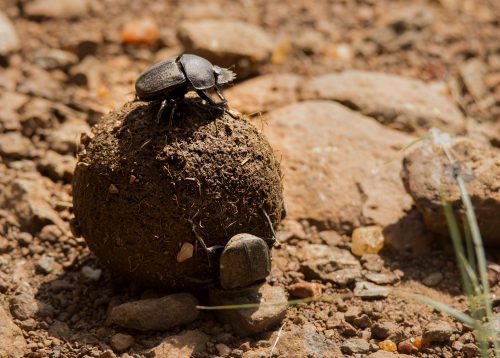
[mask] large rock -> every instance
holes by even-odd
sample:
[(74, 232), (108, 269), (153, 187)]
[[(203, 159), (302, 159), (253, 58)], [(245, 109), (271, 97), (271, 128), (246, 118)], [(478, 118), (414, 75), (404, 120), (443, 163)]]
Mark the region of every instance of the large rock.
[(285, 196), (287, 200), (289, 218), (297, 220), (308, 219), (323, 226), (350, 232), (354, 227), (378, 224), (390, 232), (383, 232), (388, 243), (396, 237), (403, 242), (410, 240), (412, 233), (402, 228), (395, 231), (390, 229), (406, 218), (412, 207), (412, 199), (405, 191), (399, 175), (401, 168), (398, 150), (411, 141), (413, 137), (385, 127), (374, 120), (354, 112), (341, 105), (326, 101), (306, 101), (271, 112), (268, 117), (268, 125), (264, 130), (271, 143), (282, 158), (281, 166), (284, 173)]
[(442, 129), (454, 134), (465, 133), (465, 119), (456, 106), (445, 97), (437, 93), (421, 81), (389, 74), (361, 71), (344, 71), (346, 72), (317, 76), (304, 85), (302, 95), (303, 99), (325, 99), (337, 101), (357, 110), (366, 115), (375, 118), (381, 123), (396, 129), (415, 133), (419, 135), (424, 134), (432, 127)]
[(159, 298), (144, 299), (119, 305), (112, 308), (109, 318), (109, 322), (116, 324), (122, 327), (143, 331), (156, 330), (166, 330), (179, 325), (187, 324), (193, 321), (197, 318), (199, 312), (196, 306), (198, 302), (192, 295), (185, 293), (179, 293), (166, 296)]
[(8, 17), (4, 13), (0, 11), (0, 56), (4, 56), (10, 53), (19, 49), (19, 39), (16, 31), (14, 26)]
[(258, 66), (269, 59), (273, 50), (273, 43), (266, 33), (260, 28), (250, 24), (238, 21), (226, 20), (203, 20), (201, 21), (184, 21), (179, 25), (177, 35), (184, 47), (186, 53), (193, 53), (206, 58), (214, 64), (224, 67), (236, 66), (235, 72), (241, 77), (246, 77), (250, 74), (256, 72)]
[(224, 310), (217, 311), (220, 318), (231, 325), (236, 334), (243, 337), (260, 333), (279, 323), (285, 318), (287, 305), (287, 297), (285, 292), (281, 287), (275, 286), (271, 286), (266, 283), (252, 286), (246, 288), (229, 290), (213, 289), (209, 291), (209, 298), (210, 304), (217, 306), (237, 305), (246, 304), (256, 304), (256, 307)]
[[(425, 142), (407, 154), (404, 160), (404, 166), (402, 176), (408, 191), (414, 199), (418, 209), (422, 214), (428, 229), (435, 233), (445, 236), (449, 235), (448, 228), (441, 202), (441, 192), (445, 195), (447, 200), (451, 203), (456, 213), (457, 218), (463, 217), (464, 211), (461, 202), (458, 187), (453, 179), (453, 173), (454, 169), (440, 147), (433, 143)], [(458, 138), (451, 143), (451, 149), (456, 158), (460, 162), (461, 172), (466, 181), (466, 185), (474, 207), (482, 237), (486, 244), (495, 245), (500, 245), (500, 233), (498, 229), (500, 214), (500, 151), (485, 144), (468, 139)]]
[(197, 354), (205, 352), (206, 348), (206, 344), (209, 340), (209, 336), (198, 330), (190, 330), (178, 335), (170, 336), (163, 339), (161, 343), (150, 351), (148, 352), (147, 357), (156, 357), (160, 358), (165, 357), (190, 357)]
[(0, 306), (0, 357), (11, 357), (15, 358), (22, 357), (25, 349), (26, 349), (26, 342), (23, 336), (21, 329), (12, 322), (12, 320), (5, 310)]
[(286, 74), (266, 74), (246, 81), (224, 91), (224, 94), (230, 106), (244, 113), (251, 114), (268, 111), (274, 109), (296, 102), (298, 99), (298, 90), (303, 79), (300, 75), (284, 73)]

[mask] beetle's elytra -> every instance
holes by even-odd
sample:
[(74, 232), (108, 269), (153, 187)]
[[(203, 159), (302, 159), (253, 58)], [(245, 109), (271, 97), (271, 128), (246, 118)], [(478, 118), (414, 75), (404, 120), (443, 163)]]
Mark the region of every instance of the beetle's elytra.
[(234, 72), (228, 69), (214, 65), (207, 60), (199, 56), (190, 54), (184, 54), (175, 58), (169, 59), (154, 65), (140, 75), (135, 83), (136, 94), (139, 99), (145, 101), (151, 101), (162, 100), (159, 116), (166, 105), (167, 101), (175, 101), (182, 98), (190, 90), (195, 90), (201, 98), (212, 104), (216, 104), (207, 91), (213, 88), (221, 100), (221, 104), (227, 103), (218, 86), (226, 84), (234, 80), (236, 76)]

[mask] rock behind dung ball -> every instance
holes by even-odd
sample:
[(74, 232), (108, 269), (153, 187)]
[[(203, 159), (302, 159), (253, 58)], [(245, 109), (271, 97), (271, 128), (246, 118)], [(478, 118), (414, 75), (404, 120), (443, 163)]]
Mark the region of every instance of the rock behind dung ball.
[(74, 208), (77, 225), (90, 248), (111, 270), (140, 284), (161, 286), (172, 289), (197, 289), (213, 284), (217, 274), (217, 265), (210, 262), (209, 255), (202, 246), (225, 245), (234, 234), (247, 233), (266, 238), (272, 237), (272, 229), (266, 213), (275, 229), (279, 223), (283, 209), (283, 189), (279, 165), (268, 143), (255, 127), (242, 117), (231, 115), (215, 107), (204, 105), (199, 100), (186, 100), (178, 105), (172, 126), (167, 125), (167, 119), (157, 124), (158, 105), (141, 102), (128, 103), (121, 109), (106, 116), (93, 129), (91, 138), (84, 139), (73, 181)]

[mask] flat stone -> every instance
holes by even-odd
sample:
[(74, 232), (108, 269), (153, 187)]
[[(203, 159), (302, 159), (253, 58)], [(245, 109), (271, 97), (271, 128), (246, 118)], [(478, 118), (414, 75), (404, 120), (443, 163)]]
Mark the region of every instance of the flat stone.
[(429, 342), (447, 342), (453, 333), (453, 329), (449, 323), (445, 321), (434, 321), (429, 323), (424, 327), (423, 332), (423, 340)]
[(0, 56), (5, 56), (12, 52), (17, 51), (20, 47), (19, 38), (13, 23), (11, 21), (1, 10), (0, 12)]
[(350, 267), (361, 267), (358, 259), (347, 250), (322, 244), (306, 244), (299, 248), (296, 254), (298, 259), (302, 261), (317, 260), (323, 259), (327, 260), (335, 265), (335, 267), (341, 268)]
[(359, 297), (365, 299), (369, 299), (384, 298), (388, 296), (390, 292), (388, 288), (376, 285), (372, 283), (366, 282), (357, 282), (354, 289), (354, 296)]
[(35, 149), (29, 138), (25, 137), (19, 132), (8, 132), (0, 134), (0, 156), (11, 159), (15, 159), (28, 158), (32, 157), (35, 153)]
[(22, 332), (20, 328), (13, 322), (11, 318), (5, 310), (0, 306), (0, 322), (2, 322), (0, 325), (0, 357), (23, 357), (26, 349), (27, 345)]
[(326, 245), (331, 246), (337, 246), (341, 244), (342, 244), (343, 240), (342, 236), (336, 231), (332, 230), (325, 230), (318, 233), (320, 238)]
[[(331, 340), (320, 333), (317, 333), (314, 327), (306, 324), (303, 328), (298, 328), (294, 327), (291, 331), (284, 331), (277, 342), (274, 353), (281, 357), (313, 357), (336, 358), (341, 356), (341, 353), (337, 345)], [(273, 342), (276, 341), (277, 333), (274, 333), (269, 341)], [(268, 353), (266, 357), (270, 354)]]
[(398, 278), (395, 274), (391, 273), (381, 273), (369, 272), (364, 274), (364, 276), (367, 280), (380, 285), (386, 285), (394, 283), (398, 281)]
[(298, 101), (298, 90), (303, 78), (297, 74), (267, 74), (250, 79), (225, 90), (224, 95), (232, 107), (243, 113), (248, 114), (263, 113)]
[[(442, 150), (437, 145), (427, 141), (412, 150), (405, 157), (402, 175), (406, 188), (414, 199), (416, 207), (422, 215), (428, 229), (432, 232), (442, 236), (449, 237), (448, 227), (441, 201), (441, 194), (445, 193), (447, 200), (455, 210), (457, 220), (465, 216), (458, 187), (452, 177), (453, 169), (451, 164)], [(467, 189), (473, 203), (483, 241), (488, 245), (500, 245), (500, 232), (498, 228), (498, 217), (500, 217), (500, 150), (470, 139), (458, 138), (450, 140), (450, 148), (461, 165), (460, 173), (465, 179)], [(459, 221), (459, 228), (463, 226)]]
[(346, 354), (365, 354), (370, 352), (371, 347), (369, 343), (369, 342), (364, 339), (357, 338), (353, 338), (344, 342), (341, 346), (341, 351)]
[(398, 325), (392, 322), (386, 321), (382, 321), (374, 324), (371, 329), (373, 335), (377, 338), (383, 340), (393, 335), (398, 331), (399, 327)]
[(399, 226), (411, 212), (413, 203), (411, 197), (406, 193), (399, 174), (401, 170), (400, 155), (399, 150), (412, 141), (412, 137), (384, 126), (372, 119), (355, 112), (342, 105), (328, 101), (306, 101), (269, 112), (264, 132), (278, 156), (282, 157), (281, 166), (284, 177), (285, 196), (287, 197), (288, 219), (299, 221), (303, 219), (310, 220), (343, 233), (349, 233), (356, 227), (376, 224), (384, 228), (385, 244), (399, 249), (405, 248), (425, 238), (418, 226), (425, 228), (422, 222), (415, 221), (411, 231), (407, 229), (410, 225)]
[(361, 270), (357, 268), (346, 268), (331, 272), (325, 273), (320, 272), (319, 276), (322, 281), (327, 282), (331, 282), (341, 286), (345, 286), (352, 283), (361, 277)]
[(246, 288), (230, 290), (212, 289), (209, 292), (209, 300), (211, 305), (220, 306), (246, 304), (258, 304), (259, 307), (224, 310), (216, 311), (217, 315), (224, 321), (231, 325), (235, 333), (242, 337), (256, 334), (265, 331), (280, 322), (285, 318), (287, 306), (287, 298), (286, 294), (282, 288), (265, 283)]
[(160, 330), (166, 330), (181, 325), (187, 324), (193, 321), (197, 318), (199, 312), (196, 307), (198, 303), (196, 299), (192, 295), (185, 293), (179, 293), (157, 298), (145, 299), (126, 303), (113, 307), (108, 318), (109, 322), (127, 328), (141, 331)]
[(180, 23), (177, 31), (177, 35), (184, 48), (186, 53), (191, 53), (199, 55), (207, 59), (214, 64), (223, 67), (235, 66), (235, 71), (239, 77), (246, 77), (251, 74), (256, 72), (259, 65), (267, 61), (271, 56), (273, 49), (273, 43), (265, 32), (260, 28), (245, 22), (229, 20), (205, 20), (193, 21), (189, 20)]
[(423, 135), (431, 128), (438, 128), (454, 134), (461, 134), (465, 132), (465, 119), (457, 107), (447, 98), (434, 91), (424, 83), (418, 80), (390, 74), (351, 70), (338, 73), (323, 75), (314, 78), (304, 85), (302, 95), (304, 99), (327, 99), (343, 103), (368, 116), (375, 118), (381, 123), (396, 129)]
[(166, 337), (160, 344), (152, 349), (147, 353), (147, 357), (155, 358), (172, 357), (190, 357), (199, 353), (202, 353), (206, 351), (206, 344), (210, 338), (209, 336), (199, 330), (190, 330), (180, 334)]

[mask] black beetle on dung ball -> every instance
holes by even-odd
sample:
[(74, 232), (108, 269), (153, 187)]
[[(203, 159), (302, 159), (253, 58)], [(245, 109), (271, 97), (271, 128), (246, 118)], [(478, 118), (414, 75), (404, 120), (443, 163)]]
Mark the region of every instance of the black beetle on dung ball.
[(221, 100), (220, 105), (226, 105), (227, 101), (222, 94), (218, 86), (227, 84), (235, 79), (236, 75), (233, 71), (214, 65), (207, 60), (199, 56), (190, 54), (184, 54), (174, 58), (168, 59), (152, 66), (138, 77), (135, 83), (135, 88), (138, 99), (145, 101), (153, 101), (162, 100), (157, 119), (160, 119), (164, 109), (169, 102), (173, 106), (170, 118), (171, 120), (175, 111), (176, 103), (190, 90), (195, 90), (200, 97), (212, 105), (216, 104), (207, 91), (207, 90), (214, 89)]

